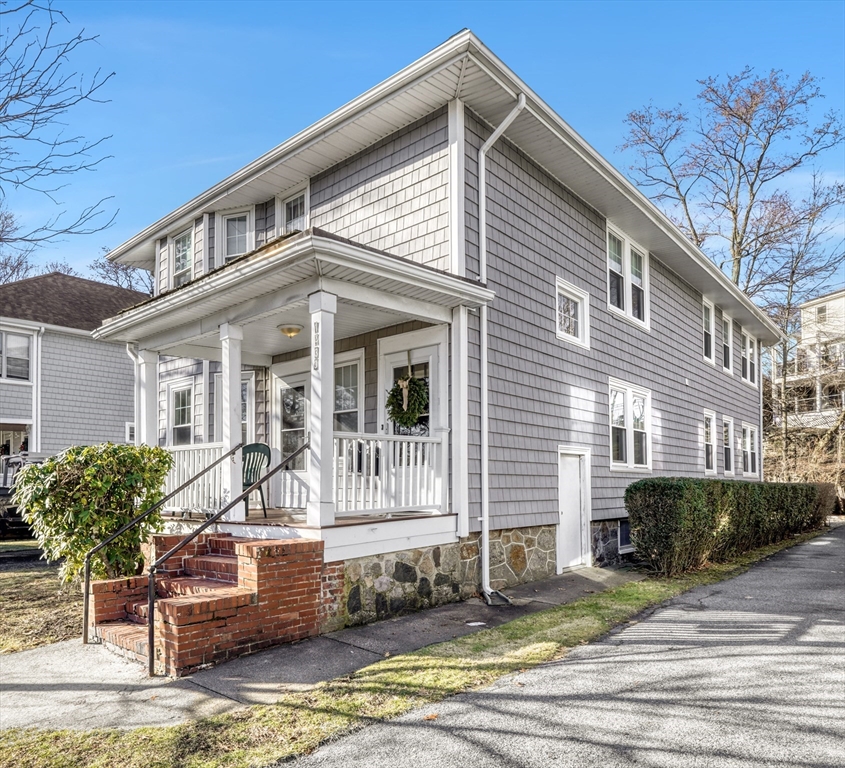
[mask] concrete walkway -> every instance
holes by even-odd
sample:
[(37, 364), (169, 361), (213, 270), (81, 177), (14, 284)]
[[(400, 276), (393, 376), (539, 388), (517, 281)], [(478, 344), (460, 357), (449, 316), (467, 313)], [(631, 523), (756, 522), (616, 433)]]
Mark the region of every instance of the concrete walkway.
[(461, 636), (643, 577), (630, 571), (589, 568), (507, 590), (515, 605), (488, 607), (479, 600), (457, 603), (362, 627), (352, 628), (241, 658), (179, 680), (146, 677), (145, 669), (96, 645), (84, 646), (78, 639), (0, 657), (0, 728), (25, 727), (87, 729), (101, 727), (127, 728), (176, 724), (194, 718), (231, 711), (247, 704), (273, 703), (285, 691), (309, 688), (322, 681), (346, 675), (383, 658)]
[(562, 660), (502, 679), (486, 690), (460, 695), (345, 737), (296, 762), (301, 768), (393, 765), (399, 762), (421, 768), (525, 768), (542, 767), (613, 768), (633, 765), (651, 768), (841, 768), (845, 763), (845, 526), (761, 562), (740, 577), (687, 592), (637, 623), (610, 634), (601, 641), (575, 649)]

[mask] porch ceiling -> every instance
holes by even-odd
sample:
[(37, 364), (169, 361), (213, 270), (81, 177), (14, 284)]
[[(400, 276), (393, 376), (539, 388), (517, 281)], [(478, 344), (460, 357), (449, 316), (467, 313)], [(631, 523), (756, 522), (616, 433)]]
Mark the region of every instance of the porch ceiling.
[[(109, 319), (93, 333), (98, 339), (136, 343), (142, 349), (209, 359), (219, 355), (219, 326), (226, 322), (244, 327), (244, 361), (265, 364), (265, 357), (310, 346), (308, 296), (321, 289), (338, 296), (335, 338), (344, 338), (413, 319), (436, 323), (450, 322), (452, 308), (461, 305), (476, 307), (491, 301), (494, 294), (480, 284), (340, 239), (316, 229), (281, 241), (277, 241), (173, 291), (150, 300)], [(305, 330), (290, 340), (277, 331), (282, 324), (301, 324)]]

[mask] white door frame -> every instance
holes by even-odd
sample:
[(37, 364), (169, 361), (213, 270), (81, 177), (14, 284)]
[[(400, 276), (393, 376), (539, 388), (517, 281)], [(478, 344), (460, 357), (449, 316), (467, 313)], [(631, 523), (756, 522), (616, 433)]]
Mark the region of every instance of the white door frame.
[(556, 574), (575, 568), (590, 565), (589, 528), (589, 523), (591, 519), (591, 452), (590, 448), (577, 446), (559, 445), (558, 450), (559, 500), (558, 509), (560, 514), (563, 490), (560, 486), (560, 461), (562, 456), (576, 456), (580, 459), (579, 463), (581, 484), (581, 562), (579, 566), (562, 567), (561, 562), (562, 544), (561, 540), (562, 530), (560, 524), (557, 525), (556, 542)]

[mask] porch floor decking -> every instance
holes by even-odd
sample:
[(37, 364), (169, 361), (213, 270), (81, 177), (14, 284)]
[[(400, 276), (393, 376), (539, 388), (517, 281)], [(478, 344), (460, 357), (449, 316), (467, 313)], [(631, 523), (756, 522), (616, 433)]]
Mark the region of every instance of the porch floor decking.
[[(231, 521), (221, 520), (220, 523), (235, 522), (240, 525), (292, 527), (306, 529), (316, 529), (316, 526), (307, 525), (305, 509), (277, 508), (268, 508), (266, 519), (261, 508), (251, 508), (249, 517), (242, 521)], [(331, 528), (386, 522), (402, 520), (425, 519), (435, 517), (454, 517), (454, 512), (445, 515), (422, 512), (404, 511), (398, 512), (352, 515), (346, 515), (335, 519), (334, 525), (323, 527)], [(170, 512), (163, 515), (166, 521), (202, 522), (206, 519), (204, 514), (195, 512), (191, 513)]]

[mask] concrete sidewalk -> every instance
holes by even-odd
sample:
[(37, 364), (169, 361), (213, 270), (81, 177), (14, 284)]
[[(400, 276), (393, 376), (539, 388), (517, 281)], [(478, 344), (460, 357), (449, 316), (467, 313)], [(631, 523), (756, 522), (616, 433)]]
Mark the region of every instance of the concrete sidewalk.
[(101, 727), (129, 728), (178, 724), (194, 718), (231, 711), (245, 705), (274, 703), (283, 692), (306, 689), (334, 677), (346, 675), (388, 656), (404, 653), (505, 623), (519, 617), (572, 601), (582, 596), (643, 578), (641, 574), (626, 570), (587, 568), (507, 590), (515, 605), (489, 607), (477, 598), (361, 627), (351, 628), (291, 645), (280, 646), (200, 672), (184, 679), (148, 678), (142, 666), (119, 657), (97, 645), (84, 646), (79, 639), (0, 657), (0, 728), (25, 727), (87, 729)]

